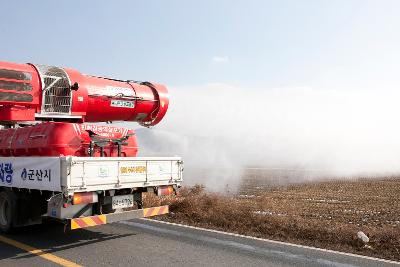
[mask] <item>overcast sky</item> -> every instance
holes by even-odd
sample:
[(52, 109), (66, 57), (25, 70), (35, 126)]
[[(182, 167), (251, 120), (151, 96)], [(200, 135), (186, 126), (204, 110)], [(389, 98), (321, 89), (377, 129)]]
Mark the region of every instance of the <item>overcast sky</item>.
[(0, 61), (29, 62), (73, 67), (85, 73), (126, 79), (158, 81), (173, 86), (192, 86), (211, 83), (220, 83), (243, 87), (263, 88), (307, 86), (320, 89), (333, 89), (396, 87), (400, 81), (400, 15), (400, 1), (331, 0), (299, 1), (218, 1), (214, 0), (192, 1), (5, 1), (1, 2), (0, 31)]

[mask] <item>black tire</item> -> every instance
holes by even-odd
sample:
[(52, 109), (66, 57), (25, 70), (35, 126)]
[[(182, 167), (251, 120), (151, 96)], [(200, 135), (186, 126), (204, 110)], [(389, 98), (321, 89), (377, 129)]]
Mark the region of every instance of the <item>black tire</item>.
[(13, 227), (13, 220), (15, 219), (16, 207), (16, 197), (14, 193), (10, 190), (7, 189), (0, 192), (0, 231), (7, 233), (11, 232), (11, 231)]
[(112, 209), (112, 205), (110, 204), (105, 204), (107, 205), (103, 205), (102, 208), (102, 214), (107, 214), (114, 213), (117, 211), (114, 209)]

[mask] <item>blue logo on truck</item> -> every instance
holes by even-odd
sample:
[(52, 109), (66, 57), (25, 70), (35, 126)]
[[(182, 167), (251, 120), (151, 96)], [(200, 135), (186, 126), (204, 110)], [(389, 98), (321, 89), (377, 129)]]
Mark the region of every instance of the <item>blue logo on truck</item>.
[(12, 184), (13, 176), (13, 167), (11, 162), (5, 162), (7, 163), (0, 162), (0, 181), (3, 183)]
[(40, 182), (45, 181), (51, 182), (51, 169), (27, 169), (25, 167), (21, 173), (21, 179), (25, 181), (26, 180), (34, 181), (36, 180)]

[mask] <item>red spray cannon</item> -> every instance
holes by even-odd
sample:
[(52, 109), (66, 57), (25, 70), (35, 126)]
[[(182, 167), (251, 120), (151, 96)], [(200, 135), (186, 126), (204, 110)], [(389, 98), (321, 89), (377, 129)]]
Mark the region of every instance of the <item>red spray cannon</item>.
[(169, 103), (168, 92), (165, 86), (147, 82), (125, 81), (115, 79), (85, 75), (73, 69), (33, 64), (18, 64), (0, 61), (0, 124), (14, 124), (23, 122), (34, 121), (91, 122), (122, 121), (135, 121), (144, 126), (153, 126), (160, 122), (166, 113)]

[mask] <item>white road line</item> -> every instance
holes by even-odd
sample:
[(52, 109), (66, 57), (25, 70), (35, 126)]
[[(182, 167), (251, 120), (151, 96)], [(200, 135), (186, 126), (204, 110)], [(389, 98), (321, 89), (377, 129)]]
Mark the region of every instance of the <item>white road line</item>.
[(272, 255), (285, 258), (297, 263), (302, 262), (302, 265), (307, 266), (310, 264), (320, 263), (325, 266), (338, 267), (359, 267), (360, 265), (347, 264), (320, 258), (318, 257), (312, 258), (307, 255), (299, 253), (294, 253), (277, 249), (269, 248), (262, 248), (257, 246), (249, 245), (239, 242), (221, 239), (204, 235), (200, 235), (196, 233), (188, 233), (183, 231), (177, 230), (173, 230), (151, 225), (147, 224), (130, 221), (123, 221), (118, 223), (128, 225), (135, 227), (148, 230), (159, 233), (167, 234), (199, 241), (210, 243), (218, 245), (225, 247), (229, 247), (238, 249), (242, 251), (246, 251), (268, 256)]
[(260, 238), (232, 233), (215, 230), (186, 225), (168, 222), (145, 218), (140, 219), (158, 223), (193, 229), (209, 232), (232, 236), (261, 241), (270, 243), (283, 245), (307, 249), (324, 252), (341, 255), (349, 256), (354, 257), (371, 260), (381, 262), (393, 264), (400, 265), (400, 262), (383, 259), (366, 256), (355, 254), (337, 251), (308, 246), (302, 245), (273, 240)]

